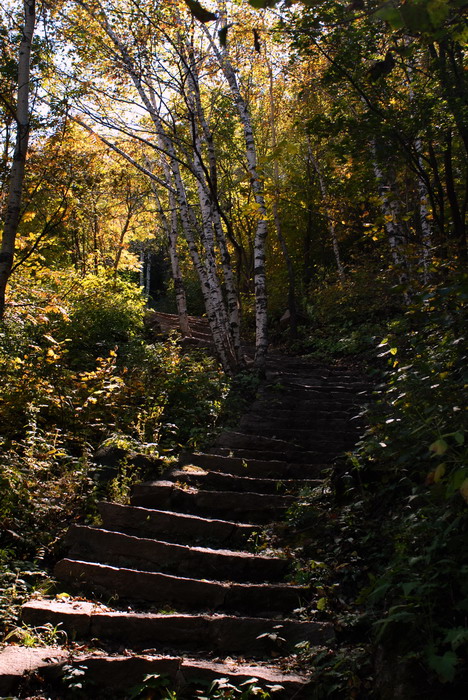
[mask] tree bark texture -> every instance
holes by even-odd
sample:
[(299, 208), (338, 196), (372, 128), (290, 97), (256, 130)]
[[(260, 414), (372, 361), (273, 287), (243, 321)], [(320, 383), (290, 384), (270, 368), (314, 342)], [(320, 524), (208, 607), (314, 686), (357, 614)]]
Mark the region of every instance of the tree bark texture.
[(9, 179), (9, 188), (6, 206), (6, 212), (0, 251), (0, 319), (4, 318), (6, 288), (13, 264), (16, 240), (20, 220), (26, 159), (30, 132), (30, 117), (29, 108), (30, 86), (31, 54), (32, 43), (35, 27), (35, 0), (25, 0), (23, 4), (24, 12), (24, 23), (19, 51), (18, 64), (18, 83), (16, 113), (16, 144)]
[(254, 244), (254, 274), (256, 325), (256, 344), (255, 365), (260, 368), (264, 367), (268, 346), (267, 313), (267, 297), (265, 255), (265, 248), (268, 229), (266, 207), (263, 182), (258, 172), (258, 164), (252, 122), (248, 106), (241, 93), (238, 83), (237, 77), (226, 47), (220, 50), (204, 24), (203, 29), (222, 70), (229, 87), (243, 128), (246, 160), (252, 189), (258, 210), (258, 216)]

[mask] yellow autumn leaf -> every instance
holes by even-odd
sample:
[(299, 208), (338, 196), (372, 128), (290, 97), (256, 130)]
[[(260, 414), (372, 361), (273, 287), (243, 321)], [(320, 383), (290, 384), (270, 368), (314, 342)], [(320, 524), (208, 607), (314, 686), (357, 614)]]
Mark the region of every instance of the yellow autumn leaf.
[(442, 463), (437, 466), (437, 467), (434, 472), (434, 476), (433, 479), (434, 483), (438, 483), (445, 474), (446, 472), (446, 464)]
[(468, 502), (468, 478), (465, 478), (465, 479), (461, 485), (459, 490), (461, 495), (467, 504)]

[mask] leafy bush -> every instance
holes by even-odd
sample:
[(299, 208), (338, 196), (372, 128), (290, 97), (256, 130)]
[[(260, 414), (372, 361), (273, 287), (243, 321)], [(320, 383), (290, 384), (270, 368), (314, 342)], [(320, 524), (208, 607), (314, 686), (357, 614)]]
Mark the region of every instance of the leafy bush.
[(464, 695), (468, 676), (468, 628), (465, 620), (468, 607), (468, 555), (466, 547), (468, 524), (468, 468), (465, 417), (468, 352), (465, 338), (468, 277), (456, 274), (451, 280), (427, 290), (399, 317), (389, 323), (376, 353), (377, 363), (387, 363), (373, 401), (366, 411), (368, 431), (346, 461), (337, 462), (324, 490), (305, 492), (290, 513), (291, 540), (298, 568), (296, 579), (310, 581), (319, 592), (314, 619), (325, 610), (335, 618), (339, 647), (333, 652), (302, 648), (301, 654), (314, 669), (314, 698), (418, 697), (422, 693), (432, 700), (442, 697), (455, 700)]
[[(107, 440), (123, 440), (135, 452), (156, 456), (170, 453), (182, 446), (197, 447), (216, 430), (223, 402), (228, 390), (228, 380), (214, 359), (201, 353), (188, 354), (183, 352), (176, 338), (149, 345), (143, 331), (143, 308), (139, 288), (101, 275), (79, 280), (72, 274), (69, 281), (74, 287), (61, 298), (55, 279), (42, 279), (16, 293), (17, 304), (0, 327), (0, 373), (3, 379), (0, 396), (0, 507), (1, 605), (9, 625), (14, 607), (44, 574), (44, 566), (52, 557), (55, 545), (71, 521), (93, 516), (96, 498), (105, 494), (125, 499), (133, 480), (143, 474), (130, 464), (118, 464), (113, 473), (91, 461), (96, 448)], [(26, 580), (21, 571), (40, 571)], [(14, 580), (26, 582), (17, 586)]]
[(368, 263), (349, 271), (344, 278), (324, 279), (309, 291), (306, 311), (310, 318), (310, 324), (304, 331), (304, 336), (299, 342), (297, 349), (315, 356), (328, 359), (338, 356), (349, 356), (364, 353), (369, 357), (375, 345), (375, 338), (381, 336), (385, 332), (386, 324), (394, 317), (399, 315), (402, 311), (401, 293), (392, 286), (391, 273), (378, 271)]

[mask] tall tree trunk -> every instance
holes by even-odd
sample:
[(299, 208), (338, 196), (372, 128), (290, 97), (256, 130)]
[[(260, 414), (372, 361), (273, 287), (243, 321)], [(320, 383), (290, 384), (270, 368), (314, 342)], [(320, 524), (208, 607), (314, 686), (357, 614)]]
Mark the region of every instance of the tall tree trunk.
[[(267, 211), (264, 194), (264, 186), (258, 172), (258, 163), (251, 116), (247, 104), (240, 91), (235, 70), (232, 64), (226, 47), (220, 50), (204, 24), (203, 29), (222, 70), (230, 89), (243, 128), (246, 159), (252, 188), (258, 211), (258, 218), (254, 243), (254, 272), (256, 325), (256, 346), (255, 363), (257, 367), (264, 368), (268, 346), (267, 311), (267, 297), (265, 255), (265, 247), (268, 230), (267, 217)], [(223, 12), (223, 25), (227, 26), (225, 16)]]
[[(414, 141), (415, 159), (418, 167), (417, 180), (419, 219), (421, 230), (421, 259), (423, 270), (423, 280), (425, 284), (428, 282), (429, 274), (428, 268), (432, 243), (432, 229), (429, 218), (429, 211), (427, 201), (429, 194), (429, 189), (422, 176), (425, 170), (423, 160), (423, 150), (421, 138), (417, 136)], [(406, 68), (409, 91), (409, 99), (411, 105), (414, 101), (414, 93), (412, 83), (413, 68), (411, 65)], [(409, 44), (409, 39), (404, 43)]]
[[(417, 176), (417, 184), (419, 200), (418, 204), (419, 210), (419, 218), (421, 230), (421, 242), (422, 254), (421, 256), (423, 268), (423, 280), (425, 284), (429, 281), (429, 264), (432, 247), (433, 234), (429, 216), (429, 210), (427, 202), (428, 192), (426, 185), (419, 173)], [(422, 159), (422, 144), (420, 138), (415, 139), (415, 147), (419, 168), (422, 170), (424, 166)]]
[[(193, 167), (197, 178), (197, 185), (201, 211), (207, 262), (211, 262), (216, 267), (213, 233), (214, 232), (220, 253), (226, 291), (228, 317), (231, 334), (232, 351), (238, 363), (242, 364), (242, 354), (240, 336), (240, 325), (238, 296), (236, 290), (230, 257), (219, 211), (220, 207), (217, 195), (217, 169), (216, 158), (210, 126), (205, 118), (199, 92), (197, 63), (191, 47), (183, 44), (180, 37), (181, 52), (184, 63), (188, 89), (187, 94), (187, 103), (190, 113), (194, 151)], [(208, 161), (208, 169), (203, 162), (203, 146), (206, 150)]]
[(401, 230), (401, 213), (399, 205), (392, 188), (383, 172), (379, 161), (377, 145), (375, 138), (373, 138), (371, 144), (373, 159), (373, 166), (379, 194), (384, 221), (384, 225), (387, 236), (393, 262), (398, 272), (399, 282), (405, 290), (403, 294), (406, 304), (410, 301), (410, 294), (408, 288), (409, 281), (407, 260), (403, 250), (404, 239)]
[(23, 6), (24, 12), (24, 23), (19, 51), (18, 66), (18, 83), (16, 113), (16, 142), (14, 155), (10, 173), (8, 194), (5, 219), (0, 250), (0, 320), (4, 318), (6, 288), (13, 264), (17, 232), (19, 227), (26, 159), (30, 132), (30, 117), (29, 110), (31, 49), (35, 26), (35, 0), (24, 0)]

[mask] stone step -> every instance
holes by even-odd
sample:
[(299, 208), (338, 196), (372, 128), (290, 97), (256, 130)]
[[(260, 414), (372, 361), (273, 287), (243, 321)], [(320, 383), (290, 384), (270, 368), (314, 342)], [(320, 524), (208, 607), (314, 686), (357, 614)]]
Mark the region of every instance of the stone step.
[(342, 411), (333, 413), (325, 412), (318, 416), (316, 412), (308, 411), (303, 411), (287, 410), (271, 407), (268, 409), (265, 407), (260, 410), (256, 409), (255, 405), (252, 405), (250, 411), (241, 418), (239, 425), (242, 425), (245, 420), (252, 421), (268, 422), (270, 426), (279, 425), (283, 427), (296, 427), (301, 428), (310, 427), (320, 428), (330, 426), (331, 424), (346, 427), (349, 423), (353, 424), (355, 419), (351, 411), (347, 413)]
[(271, 381), (267, 382), (261, 387), (260, 392), (278, 391), (289, 390), (301, 390), (305, 392), (320, 392), (328, 396), (342, 396), (346, 397), (357, 392), (369, 390), (369, 384), (361, 382), (342, 382), (329, 378), (317, 378), (297, 375), (279, 374)]
[(144, 537), (157, 537), (172, 542), (176, 541), (186, 544), (203, 543), (207, 545), (213, 543), (219, 546), (227, 546), (232, 549), (244, 546), (248, 539), (257, 532), (258, 527), (251, 524), (235, 522), (210, 518), (203, 518), (198, 516), (118, 504), (107, 502), (99, 502), (98, 508), (105, 529), (123, 532)]
[[(290, 454), (295, 456), (305, 450), (311, 452), (301, 445), (295, 443), (292, 438), (290, 442), (282, 438), (267, 437), (253, 433), (249, 433), (234, 431), (224, 431), (218, 438), (216, 442), (216, 446), (230, 449), (231, 450), (253, 450), (258, 453), (260, 451), (266, 454), (275, 454), (280, 459), (279, 455), (286, 455)], [(330, 444), (324, 441), (322, 445), (319, 443), (317, 449), (313, 452), (328, 457), (332, 457), (340, 452), (342, 446), (340, 443), (337, 448), (328, 445)], [(294, 458), (284, 461), (295, 461)], [(326, 460), (322, 457), (322, 462)]]
[(0, 697), (5, 699), (10, 696), (12, 700), (16, 700), (12, 697), (18, 690), (20, 685), (24, 679), (34, 673), (47, 671), (51, 672), (58, 671), (69, 657), (69, 651), (63, 647), (53, 646), (36, 648), (15, 646), (6, 646), (0, 650)]
[(314, 449), (319, 450), (328, 446), (332, 442), (335, 448), (341, 451), (348, 449), (356, 443), (359, 437), (359, 430), (348, 427), (344, 428), (336, 427), (332, 425), (328, 428), (316, 429), (281, 428), (277, 426), (271, 426), (268, 421), (260, 422), (250, 422), (247, 417), (239, 427), (244, 434), (282, 440), (288, 440), (293, 444), (298, 445), (308, 450)]
[(114, 596), (127, 600), (146, 601), (162, 607), (173, 606), (182, 611), (200, 611), (247, 612), (261, 616), (293, 610), (310, 598), (309, 587), (283, 584), (244, 584), (179, 577), (161, 573), (150, 572), (65, 558), (59, 561), (55, 566), (54, 573), (59, 580), (66, 581), (97, 593)]
[(240, 456), (230, 456), (230, 450), (218, 449), (224, 451), (220, 454), (212, 451), (205, 453), (182, 453), (179, 458), (180, 464), (197, 466), (209, 470), (226, 473), (232, 475), (274, 480), (279, 479), (308, 479), (320, 476), (324, 463), (301, 464), (292, 463), (282, 460), (268, 459), (252, 458), (246, 459)]
[(310, 467), (316, 465), (320, 465), (326, 468), (333, 463), (334, 459), (340, 454), (336, 450), (312, 452), (293, 446), (285, 452), (269, 451), (264, 448), (255, 449), (251, 447), (250, 449), (215, 446), (208, 450), (208, 454), (218, 455), (227, 457), (234, 456), (242, 460), (248, 461), (253, 460), (267, 460), (284, 462), (289, 464), (304, 465)]
[(213, 517), (227, 517), (232, 521), (239, 521), (251, 523), (262, 523), (269, 522), (282, 515), (297, 500), (292, 496), (244, 492), (199, 490), (193, 487), (181, 488), (173, 482), (160, 480), (153, 482), (144, 482), (136, 485), (133, 489), (130, 500), (134, 506), (189, 513), (205, 516), (209, 515)]
[(371, 395), (371, 391), (367, 388), (363, 387), (353, 387), (323, 385), (302, 385), (295, 383), (283, 384), (282, 383), (263, 385), (256, 394), (260, 397), (277, 398), (281, 400), (291, 398), (301, 399), (309, 401), (313, 400), (318, 401), (322, 400), (330, 402), (341, 402), (345, 405), (358, 401), (362, 401)]
[(101, 692), (107, 697), (122, 700), (127, 700), (130, 689), (141, 683), (145, 677), (154, 675), (168, 678), (174, 685), (177, 693), (188, 693), (191, 682), (197, 687), (203, 686), (207, 692), (209, 686), (216, 680), (225, 679), (237, 688), (255, 677), (260, 686), (268, 690), (269, 687), (282, 687), (272, 696), (278, 700), (305, 700), (310, 697), (310, 683), (307, 677), (292, 673), (284, 674), (276, 668), (265, 665), (253, 665), (234, 661), (214, 662), (175, 656), (167, 656), (152, 654), (146, 654), (130, 656), (121, 655), (109, 656), (89, 653), (74, 656), (67, 665), (70, 674), (74, 668), (84, 669), (83, 685), (90, 688), (94, 698), (102, 697)]
[(70, 547), (68, 558), (97, 562), (135, 569), (160, 572), (183, 576), (242, 582), (255, 582), (280, 581), (288, 570), (288, 560), (280, 558), (244, 552), (183, 545), (133, 536), (92, 527), (76, 526), (71, 527), (66, 536), (66, 542)]
[(214, 471), (207, 471), (199, 467), (189, 465), (180, 469), (173, 469), (169, 475), (172, 481), (183, 482), (196, 487), (211, 490), (277, 494), (297, 492), (301, 488), (313, 488), (323, 483), (317, 479), (290, 479), (256, 478)]
[(159, 648), (206, 652), (221, 654), (238, 654), (253, 658), (292, 651), (298, 642), (308, 642), (312, 645), (333, 644), (334, 632), (331, 623), (303, 622), (294, 620), (220, 615), (159, 614), (116, 611), (98, 604), (84, 601), (48, 600), (32, 600), (22, 607), (22, 622), (34, 627), (42, 626), (48, 623), (65, 631), (70, 640), (100, 639), (120, 646), (124, 639), (126, 645), (132, 649)]
[(292, 413), (297, 412), (298, 417), (306, 415), (313, 415), (323, 417), (333, 416), (339, 414), (345, 417), (354, 415), (362, 404), (361, 402), (343, 404), (343, 402), (337, 401), (310, 399), (299, 400), (297, 397), (283, 398), (272, 396), (268, 396), (264, 397), (259, 395), (250, 407), (253, 411), (262, 413), (267, 415), (271, 412), (285, 412)]

